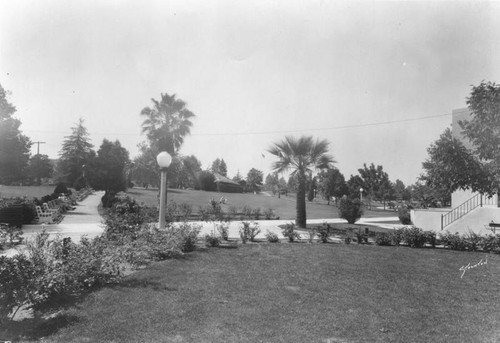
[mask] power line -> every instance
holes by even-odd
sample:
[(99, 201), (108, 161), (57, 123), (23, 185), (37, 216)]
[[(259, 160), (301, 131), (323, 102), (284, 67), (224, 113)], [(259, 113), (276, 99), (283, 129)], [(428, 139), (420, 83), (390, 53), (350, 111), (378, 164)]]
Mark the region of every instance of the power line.
[[(453, 115), (450, 113), (421, 117), (403, 119), (380, 122), (347, 125), (322, 128), (305, 128), (294, 130), (257, 131), (251, 132), (233, 132), (211, 133), (196, 133), (191, 136), (234, 136), (257, 135), (276, 134), (305, 132), (306, 131), (321, 131), (336, 130), (354, 128), (358, 128), (375, 126), (384, 125), (414, 121), (417, 121), (431, 119)], [(140, 134), (126, 133), (116, 133), (110, 132), (106, 133), (100, 132), (95, 132), (92, 134), (99, 135), (133, 136), (140, 136)], [(47, 133), (67, 134), (67, 131), (54, 131), (32, 130), (25, 130), (26, 132)]]

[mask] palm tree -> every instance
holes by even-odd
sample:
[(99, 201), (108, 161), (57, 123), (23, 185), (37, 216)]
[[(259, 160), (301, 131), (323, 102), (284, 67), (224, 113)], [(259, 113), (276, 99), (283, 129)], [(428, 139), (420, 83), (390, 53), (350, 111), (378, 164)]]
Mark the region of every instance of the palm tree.
[(292, 170), (291, 176), (297, 175), (298, 183), (298, 187), (296, 205), (296, 225), (301, 228), (306, 228), (306, 205), (305, 201), (306, 187), (306, 178), (307, 174), (311, 175), (314, 170), (331, 168), (335, 162), (332, 156), (327, 154), (328, 150), (329, 142), (325, 140), (318, 140), (314, 141), (312, 136), (304, 136), (297, 138), (288, 136), (282, 141), (275, 144), (267, 151), (280, 159), (273, 163), (273, 169), (280, 173)]
[(183, 143), (184, 137), (190, 133), (190, 129), (192, 125), (191, 119), (195, 116), (192, 112), (187, 109), (184, 101), (177, 99), (175, 93), (171, 96), (166, 93), (161, 95), (160, 102), (152, 98), (153, 108), (147, 107), (141, 111), (141, 115), (147, 117), (142, 124), (142, 132), (146, 134), (152, 148), (158, 151), (166, 151), (173, 156), (176, 155), (178, 150)]

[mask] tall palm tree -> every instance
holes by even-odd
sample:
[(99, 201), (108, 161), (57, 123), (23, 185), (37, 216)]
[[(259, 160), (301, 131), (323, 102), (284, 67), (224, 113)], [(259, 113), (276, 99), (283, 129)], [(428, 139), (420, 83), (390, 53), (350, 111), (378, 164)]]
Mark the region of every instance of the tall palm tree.
[(314, 141), (312, 136), (303, 136), (299, 138), (288, 136), (282, 141), (275, 144), (267, 151), (280, 159), (273, 163), (273, 169), (277, 172), (281, 173), (291, 170), (291, 176), (297, 175), (298, 183), (298, 189), (296, 201), (296, 225), (301, 228), (306, 228), (306, 205), (305, 201), (306, 189), (306, 177), (315, 170), (331, 168), (335, 162), (332, 156), (327, 154), (329, 143), (327, 140), (318, 140)]
[(178, 150), (183, 143), (184, 137), (190, 133), (190, 129), (192, 125), (191, 119), (195, 116), (192, 112), (187, 109), (184, 101), (177, 99), (175, 94), (170, 96), (166, 93), (161, 95), (161, 100), (159, 101), (152, 99), (153, 107), (146, 107), (141, 111), (141, 115), (147, 118), (142, 122), (142, 132), (146, 134), (152, 148), (158, 151), (166, 151), (173, 156), (177, 154)]

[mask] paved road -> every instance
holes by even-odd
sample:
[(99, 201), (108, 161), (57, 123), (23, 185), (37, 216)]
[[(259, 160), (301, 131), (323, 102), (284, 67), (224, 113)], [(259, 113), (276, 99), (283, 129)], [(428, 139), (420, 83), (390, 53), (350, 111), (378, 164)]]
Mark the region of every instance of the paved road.
[[(102, 223), (102, 218), (98, 213), (98, 206), (100, 203), (103, 192), (95, 192), (77, 205), (75, 210), (66, 213), (61, 223), (55, 224), (48, 224), (44, 226), (39, 224), (23, 226), (23, 235), (26, 240), (31, 239), (44, 228), (51, 235), (60, 235), (63, 237), (70, 237), (74, 242), (79, 242), (81, 237), (85, 235), (91, 238), (100, 235), (104, 230)], [(292, 220), (262, 220), (254, 222), (259, 224), (261, 232), (256, 238), (265, 240), (265, 236), (268, 231), (276, 234), (281, 239), (285, 238), (279, 225), (282, 225), (293, 222)], [(381, 218), (361, 218), (356, 224), (367, 224), (381, 222), (398, 221), (398, 217), (383, 217)], [(242, 221), (234, 221), (229, 223), (229, 238), (234, 239), (239, 239), (239, 231)], [(200, 237), (210, 233), (215, 229), (214, 224), (210, 222), (193, 222), (201, 227)], [(345, 220), (338, 218), (330, 219), (315, 219), (307, 220), (308, 224), (321, 224), (327, 221), (331, 223), (345, 223)], [(15, 255), (22, 246), (20, 246), (16, 249), (9, 249), (4, 251), (0, 251), (0, 255), (4, 255), (11, 256)], [(402, 224), (376, 224), (388, 228), (400, 227)], [(301, 234), (303, 239), (307, 239), (308, 235), (304, 230)]]

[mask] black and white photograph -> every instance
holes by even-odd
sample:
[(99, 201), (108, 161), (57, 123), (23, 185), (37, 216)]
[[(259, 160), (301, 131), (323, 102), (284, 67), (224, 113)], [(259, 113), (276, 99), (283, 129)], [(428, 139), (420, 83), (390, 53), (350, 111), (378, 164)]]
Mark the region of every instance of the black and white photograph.
[(265, 0), (243, 1), (217, 0), (0, 0), (0, 343), (62, 342), (147, 343), (251, 342), (344, 343), (369, 342), (500, 342), (500, 1)]

